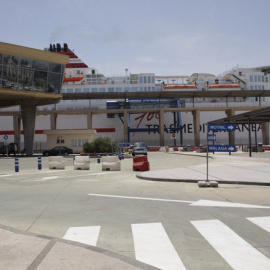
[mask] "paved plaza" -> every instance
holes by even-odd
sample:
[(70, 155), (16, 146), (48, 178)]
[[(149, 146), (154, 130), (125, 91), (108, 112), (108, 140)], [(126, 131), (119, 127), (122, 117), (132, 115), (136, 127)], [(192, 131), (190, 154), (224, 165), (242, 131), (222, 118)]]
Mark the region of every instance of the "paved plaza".
[(217, 154), (209, 154), (209, 179), (218, 181), (219, 188), (199, 188), (197, 182), (206, 179), (206, 154), (177, 152), (167, 153), (148, 153), (150, 172), (132, 172), (132, 158), (127, 158), (121, 161), (121, 171), (112, 172), (101, 170), (101, 165), (96, 158), (90, 158), (90, 170), (73, 170), (73, 156), (65, 157), (65, 170), (49, 170), (48, 157), (42, 157), (42, 170), (38, 170), (38, 157), (19, 157), (20, 171), (14, 172), (14, 157), (0, 158), (0, 231), (1, 235), (0, 250), (0, 269), (160, 269), (270, 269), (270, 200), (269, 196), (270, 186), (270, 153), (256, 153), (250, 158), (247, 153)]

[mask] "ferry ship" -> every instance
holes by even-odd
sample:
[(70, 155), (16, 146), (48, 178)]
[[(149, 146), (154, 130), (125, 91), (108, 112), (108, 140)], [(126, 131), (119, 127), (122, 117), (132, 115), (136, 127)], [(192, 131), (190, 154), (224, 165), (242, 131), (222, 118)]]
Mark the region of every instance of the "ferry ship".
[[(66, 66), (62, 89), (62, 93), (91, 93), (114, 92), (140, 92), (163, 91), (186, 91), (237, 90), (270, 90), (270, 66), (251, 68), (243, 68), (238, 66), (217, 76), (213, 74), (195, 73), (189, 76), (157, 76), (153, 73), (142, 73), (134, 74), (130, 72), (128, 68), (124, 68), (125, 74), (120, 76), (105, 76), (96, 69), (85, 64), (65, 43), (63, 47), (59, 44), (53, 44), (44, 50), (56, 53), (64, 54), (69, 56), (69, 62)], [(200, 114), (200, 135), (202, 144), (206, 144), (206, 123), (216, 119), (226, 117), (225, 110), (211, 112), (211, 108), (218, 108), (233, 107), (250, 107), (269, 106), (269, 98), (240, 98), (214, 98), (180, 99), (182, 100), (172, 98), (155, 100), (156, 99), (102, 100), (63, 100), (55, 105), (39, 106), (38, 110), (44, 113), (38, 115), (36, 119), (36, 129), (34, 149), (39, 150), (47, 148), (46, 143), (47, 137), (43, 132), (51, 129), (49, 112), (58, 111), (68, 111), (68, 114), (63, 113), (57, 116), (56, 130), (76, 130), (87, 129), (87, 115), (75, 112), (97, 109), (134, 108), (138, 109), (160, 107), (166, 108), (171, 107), (189, 108), (194, 107), (205, 108)], [(194, 145), (193, 114), (189, 111), (182, 112), (167, 112), (164, 116), (165, 131), (164, 142), (167, 146)], [(159, 146), (159, 136), (158, 132), (159, 122), (159, 115), (155, 113), (139, 113), (130, 115), (129, 124), (129, 142), (143, 141), (149, 146)], [(117, 143), (124, 142), (123, 120), (121, 115), (107, 113), (92, 115), (92, 128), (96, 130), (96, 136), (107, 136)], [(12, 116), (2, 116), (0, 134), (9, 134), (10, 143), (14, 141), (13, 133)], [(236, 131), (236, 144), (248, 144), (248, 127), (239, 125)], [(72, 141), (68, 147), (81, 147), (85, 141), (81, 138)], [(218, 143), (228, 143), (228, 138), (227, 134), (219, 134)], [(258, 141), (262, 140), (259, 126), (254, 126), (252, 131), (257, 132)], [(0, 110), (5, 111), (20, 110), (14, 107)], [(240, 113), (245, 111), (236, 111)]]

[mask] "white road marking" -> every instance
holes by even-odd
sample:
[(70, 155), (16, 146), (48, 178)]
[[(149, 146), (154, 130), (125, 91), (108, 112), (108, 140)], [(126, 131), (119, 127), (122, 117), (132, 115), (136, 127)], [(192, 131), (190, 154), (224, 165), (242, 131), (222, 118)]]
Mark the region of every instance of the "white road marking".
[(175, 270), (182, 269), (186, 269), (178, 255), (161, 223), (152, 223), (148, 224), (132, 224), (132, 229), (134, 241), (135, 255), (137, 260), (148, 264), (165, 270), (170, 269)]
[(253, 247), (247, 242), (234, 232), (222, 222), (218, 220), (205, 220), (203, 221), (190, 221), (193, 225), (202, 235), (217, 251), (227, 262), (232, 268), (236, 270), (240, 269), (251, 270), (263, 270), (270, 269), (270, 259), (265, 256)]
[(64, 235), (63, 239), (70, 240), (85, 244), (89, 245), (96, 246), (100, 230), (100, 226), (89, 226), (85, 227), (73, 227), (69, 228), (65, 235)]
[(49, 177), (45, 177), (41, 179), (46, 180), (54, 179), (58, 178), (58, 176), (53, 176)]
[(246, 208), (270, 208), (269, 206), (252, 205), (248, 204), (244, 204), (228, 202), (217, 201), (205, 200), (199, 200), (199, 201), (192, 203), (191, 206), (207, 206), (224, 207), (229, 207)]
[(146, 200), (157, 201), (174, 202), (191, 203), (193, 203), (193, 201), (183, 201), (177, 200), (165, 199), (151, 198), (137, 197), (121, 196), (113, 195), (97, 194), (88, 194), (89, 196), (106, 197), (112, 198), (129, 199)]
[(189, 206), (202, 206), (221, 207), (230, 207), (249, 208), (270, 208), (270, 207), (266, 206), (255, 205), (243, 204), (234, 203), (217, 201), (204, 200), (200, 200), (196, 202), (192, 201), (178, 200), (167, 199), (151, 198), (141, 197), (121, 196), (116, 195), (96, 194), (88, 194), (89, 196), (106, 197), (112, 198), (127, 199), (145, 200), (154, 201), (172, 202), (183, 203), (187, 203), (191, 205)]
[(58, 178), (58, 176), (53, 176), (49, 177), (45, 177), (38, 179), (24, 180), (19, 182), (32, 182), (45, 181)]
[(11, 176), (11, 174), (6, 174), (4, 175), (0, 175), (0, 177), (4, 177)]
[(247, 219), (260, 227), (270, 233), (270, 216), (266, 217), (255, 217), (247, 218)]
[(114, 173), (116, 172), (110, 171), (109, 172), (105, 172), (95, 173), (91, 173), (87, 175), (104, 175)]

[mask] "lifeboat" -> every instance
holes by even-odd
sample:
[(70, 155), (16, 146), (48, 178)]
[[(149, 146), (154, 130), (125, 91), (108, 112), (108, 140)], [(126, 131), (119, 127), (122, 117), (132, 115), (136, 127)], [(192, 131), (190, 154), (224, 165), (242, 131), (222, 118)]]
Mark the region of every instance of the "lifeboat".
[(79, 77), (66, 77), (66, 75), (64, 75), (64, 82), (77, 82), (82, 80), (85, 78), (83, 76)]

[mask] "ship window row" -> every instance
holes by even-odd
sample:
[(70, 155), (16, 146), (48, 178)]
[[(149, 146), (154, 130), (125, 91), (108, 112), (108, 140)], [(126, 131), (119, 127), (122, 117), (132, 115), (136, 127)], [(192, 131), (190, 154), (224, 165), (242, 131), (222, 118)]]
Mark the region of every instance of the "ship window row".
[(250, 75), (250, 82), (264, 82), (264, 76), (262, 75)]
[(64, 88), (62, 89), (62, 93), (90, 93), (114, 92), (145, 92), (156, 91), (156, 88), (152, 86), (143, 86), (141, 87), (110, 87), (106, 88), (102, 87), (97, 88), (78, 88), (80, 87), (72, 88)]
[(0, 87), (3, 88), (22, 90), (34, 91), (56, 93), (60, 93), (61, 91), (63, 77), (63, 73), (65, 65), (56, 63), (24, 57), (17, 56), (4, 54), (0, 54)]
[(104, 84), (109, 85), (113, 84), (117, 85), (122, 84), (139, 84), (137, 83), (144, 84), (154, 84), (155, 82), (155, 76), (139, 76), (134, 74), (129, 76), (130, 77), (122, 77), (124, 76), (118, 77), (105, 77), (102, 75), (99, 74), (94, 76), (92, 75), (86, 75), (86, 83), (89, 84)]
[(250, 90), (264, 90), (264, 85), (251, 85), (250, 88)]

